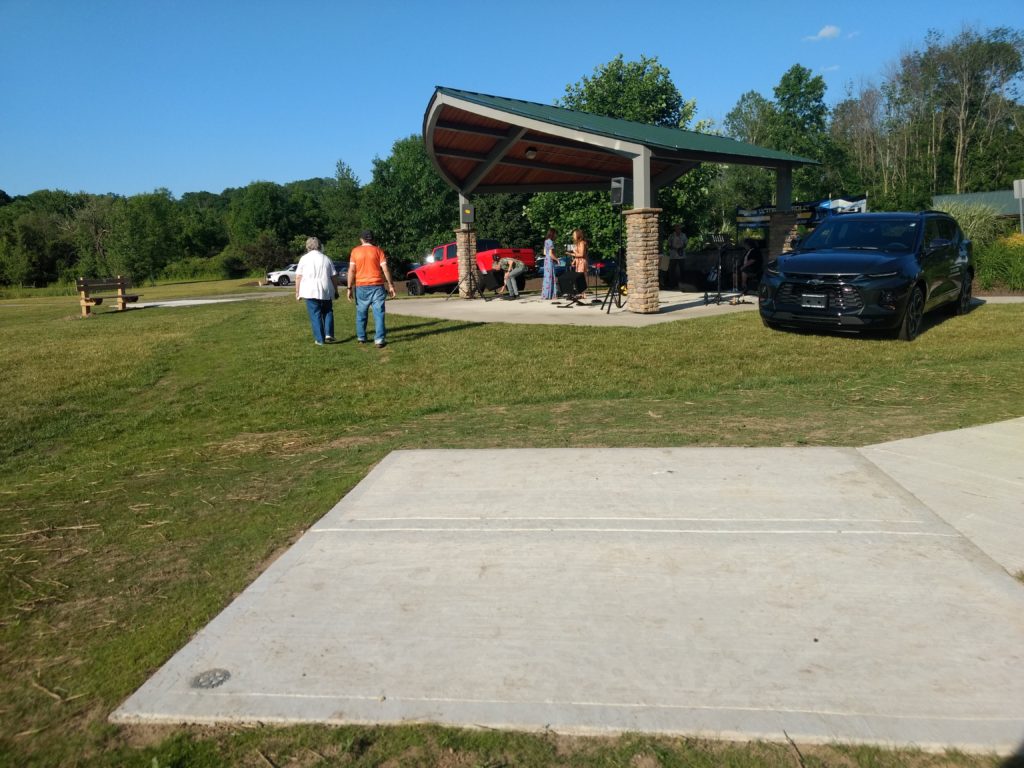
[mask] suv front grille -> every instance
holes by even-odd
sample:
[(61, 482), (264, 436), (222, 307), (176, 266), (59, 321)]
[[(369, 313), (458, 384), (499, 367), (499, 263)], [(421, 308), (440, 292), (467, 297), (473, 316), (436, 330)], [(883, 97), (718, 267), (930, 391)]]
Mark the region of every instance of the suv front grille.
[(839, 283), (832, 283), (813, 285), (800, 282), (793, 282), (787, 281), (781, 286), (776, 295), (775, 299), (778, 304), (787, 304), (802, 305), (804, 294), (823, 295), (827, 296), (827, 307), (830, 310), (849, 311), (863, 308), (863, 299), (858, 289), (852, 285)]

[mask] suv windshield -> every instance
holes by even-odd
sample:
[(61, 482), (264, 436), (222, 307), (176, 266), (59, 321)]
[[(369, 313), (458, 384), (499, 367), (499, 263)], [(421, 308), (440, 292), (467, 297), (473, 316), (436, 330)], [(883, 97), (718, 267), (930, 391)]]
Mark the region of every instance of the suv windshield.
[(847, 219), (837, 216), (824, 222), (816, 228), (814, 232), (800, 243), (799, 250), (820, 249), (856, 249), (879, 250), (891, 252), (910, 251), (916, 246), (919, 229), (919, 220), (910, 218), (860, 219)]

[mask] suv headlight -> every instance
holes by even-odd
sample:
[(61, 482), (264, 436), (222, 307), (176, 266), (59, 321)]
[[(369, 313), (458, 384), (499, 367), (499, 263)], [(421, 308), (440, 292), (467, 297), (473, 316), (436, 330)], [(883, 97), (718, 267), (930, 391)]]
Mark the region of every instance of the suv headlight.
[(772, 276), (777, 276), (781, 273), (777, 262), (771, 262), (766, 265), (765, 270), (765, 274)]

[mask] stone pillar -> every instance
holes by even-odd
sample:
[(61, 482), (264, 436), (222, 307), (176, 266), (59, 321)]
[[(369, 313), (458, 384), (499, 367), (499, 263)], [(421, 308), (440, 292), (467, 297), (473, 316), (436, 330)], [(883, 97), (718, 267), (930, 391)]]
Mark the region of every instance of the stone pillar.
[(788, 250), (789, 241), (798, 234), (797, 213), (793, 211), (785, 211), (783, 212), (775, 212), (770, 215), (769, 228), (767, 261), (774, 261), (784, 250)]
[(479, 271), (476, 264), (477, 245), (475, 228), (470, 225), (464, 225), (462, 228), (455, 230), (457, 249), (459, 284), (459, 297), (464, 298), (471, 298), (478, 293), (479, 277)]
[(660, 246), (659, 215), (661, 208), (636, 208), (622, 212), (626, 219), (626, 248), (628, 287), (627, 309), (635, 313), (652, 314), (659, 312), (659, 256)]

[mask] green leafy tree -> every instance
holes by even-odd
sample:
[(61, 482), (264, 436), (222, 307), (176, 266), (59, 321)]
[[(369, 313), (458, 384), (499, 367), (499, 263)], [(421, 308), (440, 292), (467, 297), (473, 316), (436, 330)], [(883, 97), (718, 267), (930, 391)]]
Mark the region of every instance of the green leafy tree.
[(584, 76), (579, 82), (567, 87), (559, 106), (576, 110), (665, 127), (686, 127), (695, 113), (695, 101), (685, 102), (672, 80), (669, 70), (659, 63), (657, 57), (649, 58), (642, 55), (638, 61), (626, 61), (620, 53), (611, 61), (595, 68), (591, 77)]
[(362, 227), (361, 186), (351, 167), (341, 160), (338, 160), (333, 184), (325, 190), (323, 200), (325, 223), (324, 235), (327, 246), (331, 251), (344, 255), (359, 242), (358, 236)]
[(837, 105), (832, 120), (831, 133), (849, 154), (845, 177), (860, 180), (876, 208), (914, 208), (930, 206), (932, 196), (942, 193), (1004, 189), (1024, 172), (1024, 109), (1019, 100), (1024, 71), (1024, 40), (1020, 31), (998, 27), (983, 33), (968, 27), (949, 42), (936, 32), (927, 34), (923, 47), (906, 52), (888, 71), (879, 87), (869, 83)]
[(284, 186), (288, 196), (287, 218), (284, 224), (286, 230), (293, 238), (301, 236), (304, 242), (306, 237), (315, 236), (326, 242), (326, 215), (324, 202), (329, 189), (336, 185), (333, 178), (315, 178), (289, 183)]
[(842, 150), (833, 140), (828, 128), (829, 111), (824, 102), (826, 87), (822, 76), (813, 76), (809, 69), (795, 63), (782, 77), (774, 90), (775, 98), (774, 115), (769, 121), (768, 146), (819, 161), (821, 166), (805, 166), (795, 169), (793, 176), (793, 195), (796, 200), (817, 200), (843, 191), (840, 169), (843, 163)]
[[(712, 214), (709, 229), (716, 231), (730, 231), (735, 225), (735, 211), (737, 207), (753, 207), (772, 204), (775, 186), (775, 174), (770, 170), (754, 166), (740, 165), (729, 165), (720, 167), (711, 185)], [(768, 146), (771, 141), (771, 135), (777, 116), (775, 104), (754, 90), (742, 94), (735, 106), (726, 116), (724, 122), (725, 134), (740, 141), (758, 146)]]
[(237, 247), (254, 241), (263, 233), (267, 233), (279, 242), (284, 243), (289, 237), (288, 224), (290, 217), (288, 192), (281, 186), (272, 182), (259, 181), (250, 184), (230, 197), (228, 216), (228, 227), (230, 242)]
[[(595, 68), (593, 74), (568, 87), (559, 106), (581, 111), (666, 127), (686, 128), (697, 109), (694, 101), (685, 101), (672, 80), (669, 70), (660, 64), (656, 58), (640, 57), (639, 61), (628, 61), (620, 54), (611, 61)], [(535, 195), (527, 205), (527, 216), (534, 229), (535, 243), (539, 243), (548, 227), (556, 227), (561, 241), (570, 242), (572, 229), (581, 228), (589, 235), (593, 254), (604, 256), (614, 255), (620, 247), (621, 212), (610, 205), (608, 193), (543, 193)], [(658, 203), (663, 209), (662, 220), (666, 222), (685, 220), (688, 230), (697, 230), (706, 219), (709, 208), (707, 194), (710, 177), (701, 169), (691, 172), (659, 194)]]
[(478, 237), (496, 240), (506, 247), (534, 247), (537, 234), (526, 215), (526, 207), (532, 196), (528, 194), (502, 193), (478, 196), (475, 200)]
[(262, 271), (282, 265), (293, 255), (287, 245), (293, 236), (289, 226), (291, 208), (287, 189), (271, 182), (253, 182), (243, 189), (230, 192), (227, 222), (231, 249), (250, 271)]
[(41, 190), (26, 196), (14, 198), (6, 205), (0, 207), (0, 282), (28, 286), (43, 286), (55, 280), (69, 269), (76, 257), (69, 222), (73, 219), (76, 209), (84, 203), (86, 196), (72, 194), (62, 191)]
[(181, 227), (181, 237), (182, 257), (189, 258), (210, 259), (222, 252), (229, 242), (227, 222), (228, 202), (225, 197), (208, 192), (193, 192), (183, 194), (178, 204), (178, 208)]
[(108, 265), (113, 273), (128, 275), (138, 280), (155, 278), (166, 265), (181, 255), (181, 229), (176, 206), (170, 192), (165, 189), (159, 189), (151, 193), (116, 199), (110, 213), (110, 232), (107, 248)]
[(413, 135), (395, 142), (389, 158), (374, 158), (372, 181), (361, 191), (363, 221), (375, 234), (378, 243), (385, 251), (394, 266), (419, 259), (420, 255), (437, 244), (451, 241), (458, 222), (458, 197), (456, 192), (441, 179), (430, 162), (421, 136)]
[(90, 196), (89, 200), (76, 212), (72, 226), (72, 236), (77, 257), (75, 268), (76, 276), (93, 277), (106, 277), (114, 274), (108, 254), (109, 242), (112, 226), (113, 209), (119, 199), (113, 195)]
[(984, 153), (1001, 132), (1012, 126), (1012, 115), (1019, 106), (1016, 101), (1024, 68), (1024, 36), (1019, 32), (1006, 28), (996, 28), (983, 35), (969, 27), (945, 45), (940, 34), (933, 32), (927, 38), (927, 47), (922, 57), (925, 65), (934, 72), (942, 109), (947, 121), (952, 153), (952, 188), (955, 193), (966, 192), (972, 173), (972, 161)]

